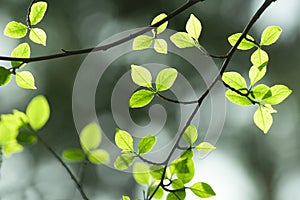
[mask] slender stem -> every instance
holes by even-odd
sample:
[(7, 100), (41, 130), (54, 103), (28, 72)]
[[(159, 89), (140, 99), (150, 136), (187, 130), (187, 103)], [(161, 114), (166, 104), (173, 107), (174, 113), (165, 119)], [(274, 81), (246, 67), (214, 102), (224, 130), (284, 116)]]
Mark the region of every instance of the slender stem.
[(148, 160), (143, 157), (139, 154), (135, 153), (136, 156), (141, 160), (146, 163), (153, 165), (165, 165), (165, 162), (163, 162), (159, 163)]
[(162, 95), (163, 94), (157, 93), (157, 97), (158, 96), (163, 99), (169, 102), (180, 104), (188, 105), (189, 104), (195, 104), (199, 101), (198, 100), (190, 101), (182, 101), (171, 99)]
[(208, 95), (212, 89), (220, 79), (219, 77), (224, 73), (234, 54), (242, 40), (243, 40), (254, 24), (260, 17), (265, 10), (274, 2), (277, 0), (265, 0), (265, 1), (262, 5), (254, 15), (249, 22), (245, 27), (242, 33), (242, 34), (236, 43), (229, 51), (226, 58), (223, 63), (219, 73), (219, 76), (216, 77), (212, 83), (202, 95), (198, 100), (198, 103), (194, 110), (188, 119), (183, 129), (177, 139), (177, 140), (169, 154), (166, 160), (166, 164), (164, 168), (160, 182), (147, 200), (151, 200), (154, 196), (160, 186), (163, 187), (163, 182), (166, 172), (167, 167), (172, 156), (177, 148), (186, 128), (188, 127), (198, 111), (201, 106), (203, 101)]
[(46, 142), (37, 134), (36, 134), (39, 140), (46, 148), (60, 163), (65, 169), (67, 171), (71, 178), (74, 182), (81, 195), (84, 200), (89, 200), (84, 191), (83, 190), (83, 189), (79, 182), (76, 178), (75, 176), (70, 169), (66, 164), (60, 157)]

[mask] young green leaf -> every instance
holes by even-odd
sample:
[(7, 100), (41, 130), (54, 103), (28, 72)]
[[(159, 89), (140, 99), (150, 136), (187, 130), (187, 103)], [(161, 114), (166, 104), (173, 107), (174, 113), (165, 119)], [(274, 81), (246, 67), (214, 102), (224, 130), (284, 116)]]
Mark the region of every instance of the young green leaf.
[(17, 141), (20, 143), (27, 144), (25, 145), (35, 144), (38, 140), (37, 136), (35, 134), (25, 133), (21, 133), (23, 132), (19, 133), (17, 137)]
[(139, 90), (132, 94), (132, 95), (129, 102), (129, 107), (132, 108), (139, 108), (143, 107), (147, 105), (151, 102), (155, 95), (153, 92), (148, 90), (142, 89), (143, 90)]
[(198, 182), (198, 183), (193, 184), (190, 188), (191, 191), (196, 195), (201, 198), (208, 198), (216, 195), (212, 188), (211, 187), (211, 186), (206, 183), (202, 182)]
[(141, 35), (141, 36), (136, 37), (133, 42), (133, 50), (141, 50), (149, 48), (151, 46), (153, 39), (154, 38), (145, 35)]
[(159, 53), (163, 54), (167, 54), (167, 48), (168, 50), (167, 42), (163, 39), (154, 39), (154, 50)]
[(282, 32), (282, 29), (278, 26), (268, 26), (263, 32), (261, 36), (261, 41), (260, 45), (270, 45), (276, 42), (280, 36)]
[(108, 152), (104, 150), (100, 149), (95, 150), (91, 151), (89, 155), (88, 154), (88, 158), (91, 163), (98, 164), (106, 164), (110, 162), (110, 158)]
[(281, 85), (276, 85), (270, 88), (271, 94), (271, 96), (266, 98), (264, 97), (262, 100), (263, 102), (268, 104), (275, 105), (280, 103), (284, 100), (291, 94), (292, 90), (290, 90), (287, 86)]
[(135, 164), (133, 167), (133, 176), (136, 182), (142, 185), (149, 185), (150, 179), (149, 167), (145, 164), (140, 162), (136, 163)]
[(156, 137), (154, 136), (146, 136), (142, 138), (139, 143), (138, 148), (138, 152), (139, 154), (143, 154), (148, 152), (152, 149), (156, 142)]
[(30, 23), (31, 25), (35, 25), (39, 23), (43, 18), (47, 9), (47, 3), (42, 1), (40, 1), (35, 3), (34, 3), (31, 8), (30, 11), (29, 17)]
[(96, 123), (92, 122), (83, 128), (80, 134), (80, 143), (82, 148), (86, 153), (98, 147), (101, 142), (101, 133), (100, 129)]
[(267, 65), (267, 64), (269, 60), (268, 54), (263, 50), (261, 49), (257, 49), (251, 56), (251, 61), (253, 65), (261, 69), (262, 68)]
[(20, 87), (26, 89), (37, 89), (35, 85), (35, 81), (33, 75), (28, 71), (24, 71), (16, 73), (16, 84)]
[(65, 150), (62, 155), (63, 159), (68, 162), (81, 162), (85, 160), (85, 156), (83, 152), (81, 151), (83, 150), (77, 149), (67, 149), (69, 150)]
[(178, 73), (176, 69), (172, 68), (168, 68), (161, 70), (158, 74), (156, 80), (155, 85), (156, 83), (156, 89), (159, 91), (164, 91), (170, 88), (171, 88), (175, 81)]
[[(12, 51), (11, 56), (11, 57), (20, 58), (29, 58), (30, 56), (30, 48), (29, 44), (25, 42), (26, 43), (23, 43), (19, 45)], [(20, 61), (12, 61), (11, 64), (14, 67), (18, 67), (20, 68), (25, 66), (26, 65), (24, 62), (24, 64)]]
[(260, 80), (265, 76), (267, 70), (267, 66), (260, 67), (262, 68), (253, 65), (250, 69), (249, 72), (249, 77), (251, 85), (252, 86)]
[(198, 134), (196, 127), (193, 125), (189, 125), (186, 129), (184, 133), (184, 136), (183, 137), (186, 142), (191, 145), (197, 140)]
[(179, 200), (184, 199), (185, 199), (186, 195), (186, 192), (184, 191), (175, 191), (177, 192), (172, 192), (168, 193), (166, 200), (176, 200), (181, 199)]
[[(254, 41), (254, 38), (249, 35), (247, 35), (246, 38), (248, 39), (247, 41), (245, 38), (241, 41), (241, 42), (237, 48), (241, 50), (248, 50), (256, 46), (253, 41)], [(242, 33), (238, 33), (234, 34), (228, 37), (228, 40), (232, 47), (233, 46), (234, 46), (240, 37), (241, 37)], [(248, 40), (249, 40), (251, 40), (249, 42)]]
[(161, 180), (163, 174), (164, 168), (163, 166), (154, 165), (150, 167), (150, 175), (156, 180)]
[(0, 86), (1, 86), (5, 85), (9, 83), (11, 79), (11, 72), (7, 69), (3, 67), (0, 66)]
[(211, 144), (207, 142), (203, 142), (201, 143), (195, 147), (198, 151), (203, 152), (208, 152), (212, 151), (216, 149), (216, 147)]
[(31, 127), (35, 130), (38, 130), (44, 126), (48, 120), (50, 115), (50, 108), (47, 100), (44, 96), (40, 95), (32, 99), (28, 106), (27, 105), (26, 114), (29, 119), (29, 123)]
[(255, 113), (254, 116), (254, 121), (257, 127), (259, 128), (266, 134), (269, 130), (273, 122), (273, 119), (271, 114), (265, 109), (261, 107), (259, 107)]
[(131, 135), (127, 132), (119, 129), (116, 129), (115, 142), (117, 146), (121, 149), (122, 149), (122, 152), (134, 152), (133, 145), (133, 139)]
[(194, 167), (194, 163), (192, 159), (186, 158), (180, 158), (172, 162), (175, 167), (175, 172), (179, 180), (180, 179), (183, 183), (187, 183), (191, 181), (194, 176), (195, 171)]
[(4, 30), (4, 35), (12, 38), (21, 38), (25, 37), (27, 33), (28, 27), (21, 23), (14, 21), (10, 21), (12, 22), (9, 22), (6, 26)]
[(247, 87), (245, 79), (238, 73), (236, 72), (225, 72), (224, 74), (223, 72), (222, 80), (227, 84), (233, 88), (237, 90), (244, 89), (248, 88)]
[[(11, 142), (17, 141), (16, 140), (18, 134), (18, 130), (17, 129), (13, 129), (9, 126), (7, 126), (7, 125), (3, 120), (1, 121), (0, 122), (0, 145), (3, 146)], [(2, 115), (1, 118), (2, 120)]]
[(133, 65), (131, 65), (131, 75), (133, 82), (140, 86), (151, 88), (152, 88), (152, 77), (150, 71), (145, 68), (141, 66)]
[[(164, 191), (160, 186), (154, 195), (153, 198), (157, 199), (161, 199), (163, 197)], [(157, 186), (157, 183), (156, 185), (155, 183), (151, 185), (148, 189), (148, 194), (151, 195), (153, 193)]]
[(130, 200), (130, 197), (126, 196), (122, 196), (122, 200)]
[(33, 28), (29, 30), (31, 31), (30, 32), (29, 36), (30, 40), (34, 42), (35, 43), (40, 44), (44, 46), (46, 46), (46, 45), (47, 36), (44, 30), (39, 28)]
[(178, 32), (174, 34), (170, 37), (170, 39), (174, 44), (175, 45), (179, 48), (183, 48), (194, 47), (195, 45), (195, 43), (193, 39), (188, 33), (184, 32)]
[(260, 85), (255, 86), (252, 90), (253, 97), (257, 100), (262, 100), (264, 96), (268, 93), (270, 89), (267, 85), (262, 84), (258, 84)]
[(247, 106), (252, 104), (252, 102), (246, 97), (236, 93), (236, 92), (229, 90), (226, 91), (226, 96), (228, 100), (235, 104), (243, 106)]
[(10, 157), (12, 154), (22, 152), (23, 150), (23, 146), (17, 143), (16, 139), (15, 141), (11, 141), (11, 142), (3, 146), (3, 152), (5, 156)]
[[(159, 34), (161, 33), (167, 28), (168, 22), (166, 22), (164, 23), (158, 27), (157, 26), (156, 31), (154, 30), (152, 30), (153, 34)], [(151, 24), (152, 25), (153, 25), (158, 22), (167, 17), (168, 16), (164, 13), (160, 14), (154, 18)]]
[(186, 30), (189, 35), (197, 41), (198, 41), (200, 35), (202, 30), (202, 26), (199, 20), (192, 14), (191, 14), (189, 19), (186, 24)]
[(114, 162), (114, 166), (115, 168), (120, 170), (124, 170), (128, 168), (133, 164), (134, 158), (131, 154), (121, 154), (121, 155), (117, 157), (116, 161)]

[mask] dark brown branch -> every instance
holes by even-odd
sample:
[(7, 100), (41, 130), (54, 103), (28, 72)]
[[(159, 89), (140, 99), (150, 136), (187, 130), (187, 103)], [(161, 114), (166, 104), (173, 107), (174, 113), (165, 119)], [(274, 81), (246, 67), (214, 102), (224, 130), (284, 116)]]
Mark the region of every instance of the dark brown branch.
[(158, 96), (163, 99), (169, 102), (180, 104), (188, 105), (189, 104), (195, 104), (199, 101), (198, 100), (190, 101), (182, 101), (171, 99), (162, 95), (163, 94), (157, 93), (157, 97)]
[(63, 50), (63, 53), (60, 53), (43, 56), (28, 58), (15, 58), (3, 56), (0, 56), (0, 60), (5, 61), (21, 61), (25, 63), (35, 62), (54, 59), (71, 56), (76, 55), (91, 53), (92, 52), (105, 51), (113, 47), (115, 47), (126, 42), (131, 40), (138, 36), (143, 34), (151, 30), (156, 27), (157, 27), (170, 20), (190, 7), (199, 2), (205, 1), (203, 0), (189, 0), (184, 4), (180, 7), (172, 12), (165, 18), (154, 24), (132, 34), (113, 42), (108, 44), (96, 47), (84, 49), (68, 51), (69, 50)]

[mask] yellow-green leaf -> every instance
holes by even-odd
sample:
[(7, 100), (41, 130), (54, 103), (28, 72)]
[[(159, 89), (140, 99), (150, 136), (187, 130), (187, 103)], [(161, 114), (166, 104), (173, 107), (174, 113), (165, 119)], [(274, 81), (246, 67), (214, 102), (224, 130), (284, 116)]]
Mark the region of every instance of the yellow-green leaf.
[(196, 46), (195, 43), (193, 39), (188, 33), (184, 32), (178, 32), (174, 34), (170, 37), (170, 38), (173, 43), (179, 48), (185, 48), (192, 47)]
[(239, 73), (235, 72), (225, 72), (224, 74), (223, 72), (222, 80), (227, 84), (233, 88), (237, 90), (243, 89), (247, 89), (246, 81), (245, 80)]
[(283, 85), (276, 85), (270, 88), (271, 96), (269, 94), (265, 99), (265, 96), (262, 100), (263, 102), (268, 104), (275, 105), (280, 103), (288, 97), (292, 92), (287, 86)]
[(149, 185), (150, 181), (150, 178), (149, 167), (145, 164), (141, 162), (138, 162), (134, 164), (133, 169), (133, 176), (136, 182), (142, 185)]
[(22, 38), (26, 36), (28, 27), (21, 23), (14, 21), (10, 22), (6, 25), (6, 26), (4, 30), (4, 35), (12, 38)]
[(31, 8), (30, 10), (29, 19), (30, 19), (30, 23), (31, 25), (35, 25), (39, 23), (43, 18), (47, 9), (47, 3), (42, 1), (41, 1), (34, 3)]
[(189, 19), (186, 24), (186, 29), (187, 33), (197, 41), (198, 41), (200, 35), (202, 30), (202, 26), (200, 21), (192, 14), (191, 14)]
[(85, 156), (81, 149), (67, 149), (69, 150), (65, 150), (62, 155), (63, 159), (68, 162), (81, 162), (85, 160)]
[[(241, 50), (248, 50), (256, 46), (253, 41), (254, 41), (254, 38), (249, 35), (248, 35), (245, 37), (248, 39), (247, 41), (244, 37), (241, 42), (237, 48)], [(241, 37), (242, 33), (238, 33), (234, 34), (228, 37), (228, 40), (232, 47), (233, 46), (234, 46), (239, 39)], [(251, 41), (248, 41), (249, 40)]]
[(92, 151), (88, 156), (88, 158), (91, 163), (98, 164), (106, 164), (110, 162), (110, 158), (108, 152), (104, 150), (100, 149), (99, 149)]
[(115, 168), (120, 170), (124, 170), (128, 168), (133, 164), (134, 158), (131, 154), (121, 154), (121, 155), (117, 157), (116, 161), (114, 162), (114, 166)]
[(259, 107), (255, 113), (254, 116), (254, 121), (257, 127), (259, 128), (266, 134), (269, 130), (273, 122), (273, 119), (271, 114), (266, 110), (262, 107)]
[(172, 68), (168, 68), (161, 70), (158, 74), (156, 80), (155, 85), (156, 83), (156, 89), (159, 91), (164, 91), (170, 88), (171, 88), (175, 81), (177, 77), (178, 73), (176, 69)]
[(278, 26), (268, 26), (263, 32), (261, 38), (261, 45), (270, 45), (276, 42), (280, 36), (282, 32), (282, 29)]
[[(161, 33), (167, 28), (168, 22), (166, 22), (164, 23), (158, 27), (157, 26), (156, 31), (154, 30), (152, 30), (153, 34), (159, 34)], [(154, 18), (151, 24), (151, 25), (155, 25), (153, 24), (157, 23), (163, 19), (167, 17), (168, 16), (164, 13), (160, 14)]]
[(149, 48), (151, 46), (153, 39), (154, 38), (145, 35), (141, 35), (141, 36), (136, 37), (133, 42), (133, 50), (141, 50)]
[(257, 49), (251, 56), (251, 61), (253, 65), (261, 69), (262, 68), (267, 65), (267, 64), (269, 60), (268, 54), (263, 50), (261, 49)]
[(139, 154), (143, 154), (148, 152), (152, 149), (156, 142), (156, 137), (154, 136), (146, 136), (142, 138), (139, 143), (138, 148), (138, 152)]
[(124, 152), (134, 152), (133, 145), (133, 139), (131, 135), (127, 132), (119, 129), (116, 129), (115, 142), (118, 147)]
[(16, 73), (16, 84), (20, 87), (26, 89), (37, 89), (35, 85), (35, 81), (33, 75), (28, 71), (24, 71)]
[(190, 188), (191, 191), (196, 195), (201, 198), (208, 198), (216, 195), (212, 188), (211, 187), (211, 186), (206, 183), (202, 182), (198, 182), (198, 183), (193, 184)]
[(229, 90), (226, 91), (226, 96), (228, 100), (229, 100), (233, 103), (238, 104), (236, 105), (247, 106), (252, 104), (252, 103), (247, 97), (243, 96), (240, 96), (242, 95), (236, 93), (236, 92)]
[(139, 108), (143, 107), (147, 105), (151, 102), (155, 95), (153, 92), (148, 90), (142, 89), (143, 90), (139, 90), (132, 94), (132, 95), (129, 102), (129, 107), (132, 108)]
[(3, 67), (0, 67), (0, 86), (1, 86), (5, 85), (9, 83), (11, 79), (11, 72), (7, 69)]
[[(11, 57), (20, 58), (29, 58), (30, 56), (30, 47), (28, 43), (26, 42), (24, 43), (23, 43), (19, 45), (12, 51), (11, 56)], [(20, 68), (25, 66), (27, 64), (20, 62), (22, 61), (12, 61), (11, 64), (13, 67), (18, 67)]]
[(167, 42), (163, 39), (154, 39), (154, 50), (159, 53), (163, 54), (167, 54), (167, 51), (168, 47)]
[(198, 134), (197, 128), (193, 125), (189, 125), (186, 129), (183, 136), (184, 140), (191, 145), (197, 140)]
[(31, 30), (30, 28), (30, 32), (29, 36), (30, 40), (38, 44), (40, 44), (44, 46), (46, 46), (47, 35), (46, 34), (43, 29), (37, 28), (32, 28)]
[(152, 88), (152, 77), (150, 71), (145, 68), (141, 66), (133, 65), (131, 65), (131, 75), (133, 82), (140, 86), (151, 88)]
[(201, 143), (195, 147), (198, 151), (203, 152), (208, 152), (212, 151), (216, 149), (217, 148), (208, 142), (203, 142)]
[(100, 129), (96, 123), (92, 122), (83, 128), (80, 134), (80, 142), (82, 149), (86, 152), (88, 152), (98, 147), (101, 141), (101, 133)]

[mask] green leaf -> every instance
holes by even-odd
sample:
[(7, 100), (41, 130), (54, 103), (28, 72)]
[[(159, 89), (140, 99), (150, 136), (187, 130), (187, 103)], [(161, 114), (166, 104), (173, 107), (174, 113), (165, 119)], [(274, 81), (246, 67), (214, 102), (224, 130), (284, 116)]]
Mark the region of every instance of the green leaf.
[[(154, 195), (153, 198), (157, 199), (161, 199), (163, 197), (164, 191), (160, 186)], [(152, 185), (148, 188), (148, 192), (149, 196), (153, 193), (157, 186), (157, 184), (154, 184)]]
[(212, 151), (216, 149), (216, 147), (211, 144), (207, 142), (203, 142), (201, 143), (195, 147), (198, 151), (203, 152), (208, 152)]
[(134, 158), (131, 154), (121, 154), (121, 155), (117, 157), (116, 161), (114, 162), (114, 166), (115, 168), (120, 170), (124, 170), (128, 168), (133, 164)]
[(180, 179), (183, 183), (187, 183), (191, 181), (194, 176), (195, 171), (194, 167), (194, 163), (192, 159), (187, 158), (181, 159), (183, 158), (176, 159), (178, 160), (173, 161), (173, 165), (175, 166), (175, 172), (179, 180)]
[(167, 90), (172, 87), (177, 77), (178, 73), (176, 69), (172, 68), (168, 68), (161, 70), (158, 74), (156, 80), (155, 85), (156, 83), (156, 89), (159, 91), (163, 91)]
[(35, 134), (25, 133), (19, 133), (17, 137), (17, 141), (20, 143), (27, 144), (27, 145), (34, 144), (36, 143), (38, 139), (36, 135)]
[[(26, 43), (23, 43), (19, 45), (12, 51), (11, 56), (11, 57), (18, 58), (29, 58), (30, 56), (30, 48), (29, 44), (25, 42)], [(20, 68), (25, 66), (27, 64), (20, 62), (22, 61), (12, 61), (11, 64), (13, 67), (18, 67)]]
[(130, 200), (130, 197), (126, 196), (122, 196), (122, 200)]
[(11, 72), (7, 69), (3, 67), (0, 66), (0, 86), (1, 86), (5, 85), (9, 83), (11, 79)]
[(224, 74), (223, 72), (222, 80), (227, 84), (233, 88), (237, 90), (244, 89), (248, 88), (247, 87), (245, 79), (238, 73), (236, 72), (225, 72)]
[(271, 94), (271, 96), (266, 98), (266, 95), (262, 100), (263, 102), (268, 104), (275, 105), (280, 103), (288, 97), (292, 92), (287, 86), (281, 85), (276, 85), (270, 88)]
[(192, 14), (191, 14), (189, 19), (186, 24), (186, 29), (187, 33), (197, 41), (198, 41), (200, 35), (202, 30), (202, 26), (199, 20)]
[(265, 66), (261, 68), (258, 67), (253, 65), (250, 69), (249, 72), (249, 78), (251, 83), (251, 87), (252, 86), (264, 77), (266, 73), (267, 69), (267, 67)]
[(88, 158), (91, 163), (98, 164), (106, 164), (110, 162), (110, 158), (108, 152), (104, 150), (100, 149), (99, 149), (92, 151), (88, 156)]
[(201, 198), (208, 198), (216, 195), (215, 193), (211, 187), (211, 186), (206, 183), (202, 182), (198, 182), (198, 183), (193, 184), (190, 188), (192, 192), (196, 195)]
[(195, 45), (195, 43), (193, 39), (188, 33), (184, 32), (178, 32), (174, 34), (173, 34), (170, 38), (173, 43), (179, 48), (183, 48), (194, 47)]
[(35, 81), (33, 75), (28, 71), (24, 71), (16, 73), (16, 84), (20, 87), (26, 89), (37, 89), (35, 85)]
[(246, 97), (236, 93), (236, 92), (229, 90), (226, 91), (226, 96), (228, 100), (235, 104), (242, 106), (247, 106), (252, 104), (252, 102)]
[(133, 65), (131, 65), (131, 75), (133, 82), (140, 86), (151, 88), (152, 88), (152, 77), (150, 71), (145, 68), (141, 66)]
[(156, 137), (154, 136), (146, 136), (142, 138), (139, 143), (138, 148), (138, 152), (139, 154), (143, 154), (148, 152), (152, 149), (156, 142)]
[(167, 42), (163, 39), (154, 39), (154, 50), (159, 53), (163, 54), (167, 54), (167, 51), (168, 47)]
[[(250, 40), (252, 41), (250, 41), (249, 41), (244, 38), (241, 42), (237, 48), (237, 49), (244, 50), (248, 50), (256, 46), (253, 42), (250, 42), (255, 40), (254, 39), (254, 38), (249, 35), (247, 35), (246, 38)], [(228, 40), (232, 47), (233, 46), (234, 46), (240, 37), (241, 37), (242, 33), (238, 33), (234, 34), (228, 37)]]
[[(166, 22), (164, 23), (158, 27), (157, 26), (156, 31), (154, 30), (152, 30), (153, 34), (159, 34), (161, 33), (167, 28), (168, 22)], [(164, 13), (160, 14), (154, 18), (151, 24), (152, 25), (153, 25), (158, 22), (167, 17), (168, 16)]]
[(145, 35), (141, 35), (141, 36), (136, 37), (133, 42), (133, 50), (141, 50), (149, 48), (151, 46), (153, 39), (154, 38)]
[(30, 40), (38, 44), (40, 44), (44, 46), (46, 46), (47, 35), (46, 34), (43, 29), (37, 28), (32, 28), (31, 30), (30, 28), (30, 32), (29, 36)]
[(163, 174), (164, 168), (164, 166), (162, 166), (154, 165), (150, 167), (150, 175), (156, 180), (161, 180)]
[(6, 26), (4, 30), (4, 35), (12, 38), (22, 38), (26, 36), (28, 28), (24, 24), (14, 21), (10, 21), (12, 22), (9, 22)]
[(272, 115), (263, 108), (261, 107), (259, 107), (255, 113), (254, 116), (254, 121), (257, 127), (259, 128), (266, 134), (269, 130), (273, 122), (273, 120)]
[(268, 26), (263, 32), (261, 37), (261, 41), (260, 45), (270, 45), (276, 42), (280, 36), (282, 32), (282, 29), (278, 26)]
[(4, 146), (12, 142), (16, 141), (17, 136), (18, 134), (18, 130), (16, 129), (12, 129), (8, 126), (5, 125), (7, 124), (2, 121), (4, 120), (0, 121), (0, 145), (3, 146)]
[(143, 107), (147, 105), (151, 102), (155, 95), (152, 91), (143, 89), (141, 90), (139, 90), (132, 94), (132, 95), (129, 102), (129, 107), (132, 108), (138, 108)]
[(186, 142), (191, 145), (197, 140), (198, 135), (197, 128), (193, 125), (189, 125), (186, 129), (184, 133), (183, 137)]
[(38, 130), (44, 126), (48, 120), (50, 116), (50, 108), (46, 98), (44, 96), (40, 95), (32, 99), (28, 106), (27, 105), (26, 114), (29, 119), (29, 123), (31, 127), (35, 130)]
[(81, 149), (67, 149), (69, 150), (65, 150), (62, 155), (63, 159), (68, 162), (81, 162), (85, 160), (85, 156)]
[(30, 19), (30, 23), (31, 25), (35, 25), (39, 23), (43, 18), (47, 9), (47, 3), (42, 1), (40, 1), (38, 2), (33, 4), (30, 10), (29, 19)]
[(145, 164), (140, 162), (136, 163), (135, 164), (133, 167), (133, 176), (136, 182), (142, 185), (145, 184), (145, 185), (149, 185), (150, 179), (149, 167)]
[(258, 100), (262, 100), (264, 96), (268, 93), (270, 89), (267, 85), (261, 84), (258, 85), (252, 89), (252, 93), (255, 99)]
[(82, 148), (86, 153), (98, 147), (101, 141), (101, 133), (100, 129), (96, 123), (94, 121), (83, 128), (80, 134), (80, 143)]
[(121, 149), (122, 149), (122, 152), (134, 152), (133, 145), (133, 139), (131, 135), (127, 132), (119, 129), (116, 129), (115, 142), (117, 146)]
[(269, 60), (268, 54), (263, 50), (261, 49), (257, 49), (251, 56), (251, 61), (253, 65), (259, 67), (260, 69), (267, 65), (267, 64)]
[(4, 155), (8, 157), (15, 153), (18, 153), (23, 151), (23, 146), (17, 143), (16, 139), (15, 141), (13, 141), (5, 145), (3, 148)]

